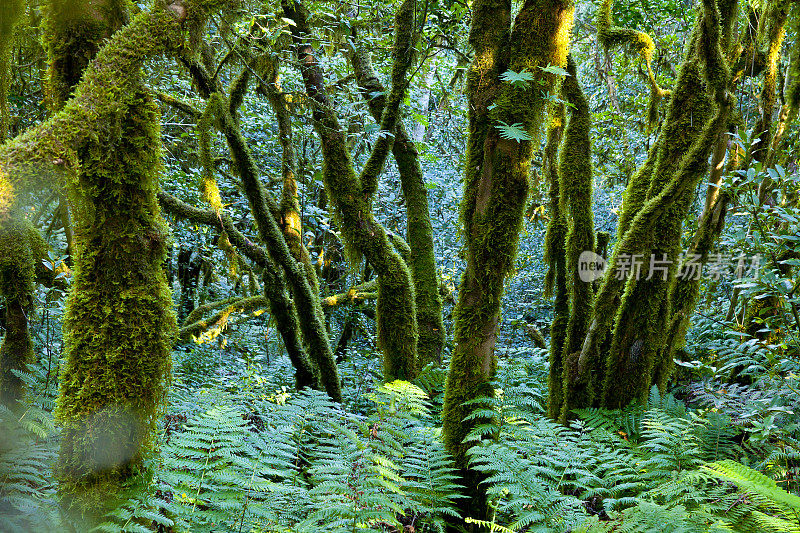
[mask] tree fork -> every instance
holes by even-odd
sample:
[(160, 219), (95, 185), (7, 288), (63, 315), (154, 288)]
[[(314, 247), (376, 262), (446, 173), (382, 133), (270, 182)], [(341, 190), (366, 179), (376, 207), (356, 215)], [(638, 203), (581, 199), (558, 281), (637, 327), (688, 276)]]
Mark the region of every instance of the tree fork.
[[(463, 442), (478, 420), (464, 421), (472, 409), (465, 402), (494, 394), (491, 385), (496, 366), (494, 351), (500, 319), (500, 306), (504, 283), (513, 266), (527, 198), (529, 168), (535, 139), (544, 122), (545, 100), (541, 95), (553, 90), (558, 78), (542, 69), (548, 65), (565, 66), (574, 12), (573, 2), (553, 0), (526, 0), (511, 25), (511, 1), (483, 0), (474, 2), (470, 42), (476, 54), (467, 74), (467, 93), (469, 100), (469, 132), (461, 216), (466, 242), (466, 269), (463, 275), (454, 312), (455, 346), (446, 384), (443, 417), (443, 438), (462, 473), (470, 495), (460, 505), (465, 516), (485, 519), (485, 496), (479, 486), (479, 475), (468, 468), (468, 450), (472, 443)], [(500, 74), (507, 69), (531, 72), (534, 78), (526, 87), (500, 82)], [(501, 137), (497, 125), (501, 123), (522, 125), (528, 139), (515, 140)]]
[[(420, 367), (429, 362), (441, 363), (441, 354), (445, 341), (445, 332), (442, 313), (442, 302), (439, 293), (434, 251), (433, 234), (428, 203), (428, 196), (418, 152), (402, 121), (398, 121), (392, 150), (396, 163), (406, 204), (408, 241), (411, 251), (407, 260), (414, 280), (416, 301), (416, 313), (419, 332), (417, 351)], [(355, 72), (358, 85), (374, 119), (379, 122), (386, 104), (385, 89), (373, 70), (368, 53), (357, 45), (350, 52), (349, 56)]]
[[(268, 299), (271, 313), (276, 321), (276, 326), (281, 336), (290, 359), (295, 369), (295, 382), (298, 389), (308, 386), (318, 389), (322, 389), (316, 369), (310, 360), (307, 352), (303, 346), (299, 335), (300, 329), (294, 303), (287, 293), (286, 284), (277, 267), (265, 250), (252, 242), (237, 229), (227, 214), (218, 215), (212, 210), (197, 209), (164, 192), (158, 192), (158, 199), (163, 209), (175, 217), (214, 227), (226, 233), (233, 246), (262, 268), (264, 294)], [(213, 306), (202, 306), (194, 310), (198, 313), (213, 309)], [(197, 317), (190, 314), (187, 320)]]
[(416, 349), (418, 334), (415, 306), (415, 294), (412, 276), (406, 264), (394, 248), (384, 227), (376, 221), (372, 212), (371, 203), (386, 158), (394, 140), (394, 133), (399, 116), (399, 109), (407, 84), (406, 75), (410, 66), (415, 36), (414, 27), (414, 0), (405, 0), (395, 16), (395, 37), (392, 74), (392, 86), (382, 117), (379, 137), (360, 175), (356, 175), (345, 141), (345, 137), (325, 91), (323, 74), (308, 40), (310, 36), (304, 8), (298, 1), (284, 0), (282, 4), (286, 17), (294, 21), (292, 33), (307, 94), (315, 101), (314, 117), (323, 152), (323, 178), (327, 192), (334, 204), (336, 216), (351, 258), (363, 254), (378, 274), (377, 328), (379, 346), (384, 356), (384, 376), (386, 380), (412, 379), (417, 372)]

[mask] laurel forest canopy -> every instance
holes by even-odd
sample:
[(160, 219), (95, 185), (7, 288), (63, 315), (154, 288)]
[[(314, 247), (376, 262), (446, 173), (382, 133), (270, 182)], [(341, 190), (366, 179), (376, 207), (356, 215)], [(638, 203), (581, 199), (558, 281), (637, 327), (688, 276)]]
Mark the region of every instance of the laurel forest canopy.
[(796, 0), (671, 0), (656, 3), (595, 0), (368, 0), (361, 2), (218, 0), (2, 0), (0, 21), (0, 531), (501, 532), (800, 531), (800, 40), (800, 3)]

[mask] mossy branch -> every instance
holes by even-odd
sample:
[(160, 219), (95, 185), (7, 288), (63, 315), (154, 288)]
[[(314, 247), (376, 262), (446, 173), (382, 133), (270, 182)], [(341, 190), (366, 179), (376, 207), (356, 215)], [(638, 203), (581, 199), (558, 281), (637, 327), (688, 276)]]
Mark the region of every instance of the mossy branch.
[(615, 0), (604, 0), (598, 11), (597, 18), (597, 32), (598, 40), (606, 51), (621, 46), (640, 56), (646, 67), (647, 80), (650, 86), (651, 94), (648, 110), (648, 128), (653, 130), (658, 120), (658, 106), (662, 99), (671, 95), (670, 90), (664, 90), (659, 86), (652, 68), (652, 62), (655, 46), (653, 39), (647, 33), (640, 31), (613, 25), (612, 8)]
[(385, 161), (395, 141), (395, 130), (400, 117), (400, 106), (405, 95), (408, 84), (407, 75), (412, 63), (416, 35), (414, 31), (416, 6), (414, 1), (404, 1), (399, 8), (395, 17), (395, 38), (393, 46), (392, 62), (391, 89), (384, 106), (377, 139), (369, 158), (361, 172), (359, 179), (363, 196), (372, 197), (377, 189), (379, 177), (383, 169)]
[[(74, 96), (64, 108), (47, 121), (28, 130), (0, 148), (0, 212), (9, 210), (12, 200), (27, 191), (33, 191), (48, 187), (57, 187), (62, 179), (72, 179), (79, 165), (74, 150), (95, 138), (108, 135), (106, 118), (114, 115), (132, 104), (136, 94), (139, 81), (139, 69), (145, 60), (166, 53), (175, 53), (184, 46), (182, 23), (193, 10), (230, 4), (228, 0), (212, 2), (173, 0), (165, 6), (158, 5), (150, 11), (139, 14), (124, 28), (115, 34), (102, 49), (87, 70)], [(108, 97), (98, 98), (99, 93)]]
[[(223, 310), (206, 319), (200, 319), (189, 323), (180, 328), (179, 335), (179, 340), (183, 342), (196, 338), (200, 341), (203, 340), (203, 334), (216, 327), (219, 331), (223, 330), (230, 316), (235, 313), (246, 313), (262, 309), (270, 305), (269, 299), (263, 296), (254, 296), (252, 297), (235, 298), (225, 305)], [(217, 309), (221, 302), (217, 302), (212, 306)], [(204, 313), (212, 309), (205, 305)]]
[(298, 334), (300, 330), (294, 304), (286, 293), (285, 283), (278, 269), (264, 249), (251, 241), (236, 228), (228, 215), (216, 213), (212, 210), (205, 210), (196, 208), (160, 190), (157, 197), (163, 210), (177, 218), (211, 226), (226, 234), (233, 245), (262, 269), (264, 280), (264, 292), (269, 300), (271, 311), (283, 340), (291, 361), (296, 370), (296, 383), (299, 389), (306, 386), (320, 387), (318, 377)]
[(277, 204), (264, 188), (260, 180), (257, 166), (239, 126), (230, 114), (229, 109), (220, 93), (213, 93), (207, 103), (215, 114), (218, 127), (225, 137), (238, 173), (243, 185), (260, 237), (266, 244), (270, 254), (286, 273), (300, 320), (299, 324), (304, 339), (309, 345), (309, 352), (319, 370), (323, 385), (330, 396), (336, 401), (341, 401), (341, 389), (337, 369), (324, 324), (324, 315), (315, 289), (309, 281), (306, 270), (293, 256), (284, 236), (276, 217), (279, 211)]
[(347, 292), (338, 294), (323, 298), (322, 301), (323, 306), (327, 308), (336, 307), (348, 304), (359, 304), (367, 300), (377, 299), (378, 295), (377, 291), (378, 287), (377, 279), (350, 288)]
[(196, 121), (200, 119), (203, 113), (203, 112), (195, 107), (190, 103), (168, 94), (161, 92), (156, 92), (156, 98), (163, 103), (181, 111)]

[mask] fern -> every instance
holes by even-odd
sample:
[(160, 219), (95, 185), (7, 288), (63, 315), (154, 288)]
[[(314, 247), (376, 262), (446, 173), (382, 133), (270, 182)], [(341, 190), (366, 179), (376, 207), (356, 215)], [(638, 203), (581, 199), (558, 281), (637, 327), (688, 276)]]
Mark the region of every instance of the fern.
[(529, 133), (522, 128), (522, 123), (515, 123), (510, 125), (498, 119), (499, 124), (495, 125), (499, 132), (500, 137), (504, 139), (517, 141), (518, 143), (522, 141), (531, 141), (532, 139)]

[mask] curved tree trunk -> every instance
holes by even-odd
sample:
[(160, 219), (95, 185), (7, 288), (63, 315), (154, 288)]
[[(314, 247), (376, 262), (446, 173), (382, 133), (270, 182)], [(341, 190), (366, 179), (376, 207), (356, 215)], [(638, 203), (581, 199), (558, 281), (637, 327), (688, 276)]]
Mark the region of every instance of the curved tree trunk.
[[(75, 276), (65, 318), (65, 355), (55, 416), (63, 428), (58, 471), (66, 510), (91, 520), (100, 514), (123, 482), (138, 470), (152, 451), (155, 417), (168, 381), (169, 355), (176, 329), (171, 297), (162, 268), (167, 232), (156, 202), (157, 181), (160, 170), (160, 137), (158, 109), (142, 87), (139, 72), (142, 61), (183, 45), (182, 23), (189, 11), (223, 6), (224, 1), (185, 5), (179, 0), (173, 0), (168, 6), (143, 13), (106, 43), (86, 72), (73, 97), (55, 116), (0, 147), (0, 191), (0, 212), (7, 212), (15, 203), (24, 201), (26, 189), (34, 190), (43, 185), (56, 185), (59, 177), (67, 178), (69, 197), (74, 210), (77, 247)], [(106, 5), (110, 14), (118, 5)]]
[[(414, 281), (416, 301), (416, 314), (419, 336), (417, 343), (417, 354), (420, 367), (432, 361), (441, 365), (441, 356), (445, 341), (445, 331), (442, 314), (442, 303), (438, 288), (438, 279), (434, 251), (433, 233), (429, 209), (427, 189), (417, 149), (403, 123), (399, 120), (395, 132), (395, 139), (392, 150), (396, 163), (406, 204), (408, 242), (410, 253), (407, 261)], [(356, 47), (349, 55), (360, 89), (374, 119), (379, 123), (386, 103), (385, 89), (372, 68), (369, 56), (366, 51)]]
[(399, 108), (406, 88), (406, 74), (411, 63), (414, 29), (414, 1), (406, 0), (398, 10), (395, 22), (394, 62), (392, 76), (392, 87), (381, 121), (381, 131), (372, 153), (360, 175), (356, 175), (345, 141), (345, 136), (325, 91), (323, 74), (308, 41), (310, 37), (304, 7), (298, 1), (284, 0), (282, 4), (286, 17), (295, 22), (291, 27), (306, 91), (315, 102), (314, 112), (315, 126), (321, 141), (324, 160), (323, 167), (323, 181), (333, 203), (339, 226), (352, 255), (363, 254), (378, 274), (377, 324), (379, 345), (384, 356), (383, 371), (386, 380), (403, 379), (410, 380), (415, 376), (417, 369), (416, 357), (417, 331), (414, 284), (409, 269), (388, 238), (385, 228), (375, 220), (371, 207), (372, 197), (377, 188), (378, 178), (391, 146), (399, 115)]
[[(720, 46), (720, 36), (735, 9), (726, 1), (722, 16), (714, 0), (705, 0), (703, 13), (698, 17), (659, 138), (644, 164), (632, 179), (625, 196), (619, 230), (619, 239), (609, 267), (609, 272), (600, 288), (593, 312), (593, 318), (578, 360), (577, 374), (587, 375), (604, 355), (601, 351), (608, 334), (612, 333), (610, 350), (605, 358), (606, 371), (601, 402), (611, 408), (623, 406), (636, 399), (645, 399), (650, 388), (657, 355), (664, 343), (669, 315), (668, 290), (677, 270), (682, 220), (687, 214), (696, 185), (707, 169), (708, 154), (725, 124), (726, 115), (722, 116), (718, 110), (730, 104), (725, 96), (729, 77), (726, 61)], [(630, 266), (630, 278), (617, 274), (621, 267)], [(652, 258), (661, 263), (652, 263), (664, 269), (650, 268)], [(641, 262), (640, 275), (637, 263)]]

